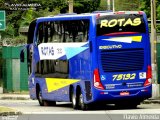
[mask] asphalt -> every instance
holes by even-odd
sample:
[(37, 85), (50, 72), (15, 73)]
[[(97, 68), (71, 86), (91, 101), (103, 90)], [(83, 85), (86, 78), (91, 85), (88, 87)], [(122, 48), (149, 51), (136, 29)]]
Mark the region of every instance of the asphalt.
[[(29, 100), (30, 98), (30, 96), (26, 94), (0, 94), (0, 100)], [(3, 118), (8, 120), (10, 119), (6, 117), (9, 116), (21, 115), (24, 114), (20, 111), (15, 110), (9, 107), (0, 106), (0, 109), (2, 109), (0, 113), (0, 116), (4, 117), (3, 116), (5, 117)], [(5, 110), (7, 107), (8, 111)], [(4, 112), (3, 110), (4, 108)]]
[[(13, 94), (9, 93), (11, 94), (0, 94), (0, 100), (9, 100), (7, 99), (12, 100), (29, 100), (30, 98), (29, 94)], [(143, 101), (144, 104), (160, 104), (160, 98), (150, 98), (148, 99)]]
[[(30, 100), (30, 98), (29, 94), (0, 94), (0, 100)], [(160, 98), (156, 98), (156, 99), (151, 98), (149, 99), (148, 99), (144, 101), (143, 100), (143, 104), (160, 104)], [(17, 115), (22, 115), (23, 113), (19, 111), (14, 110), (16, 111), (6, 112), (0, 112), (0, 116)]]

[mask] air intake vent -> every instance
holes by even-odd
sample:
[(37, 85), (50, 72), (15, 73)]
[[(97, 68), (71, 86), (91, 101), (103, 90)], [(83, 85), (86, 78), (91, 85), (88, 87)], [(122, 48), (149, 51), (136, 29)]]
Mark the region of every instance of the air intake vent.
[(101, 58), (102, 68), (104, 72), (119, 72), (130, 71), (141, 70), (143, 68), (144, 62), (144, 50), (142, 49), (124, 49), (122, 50), (102, 50), (101, 53)]
[(91, 89), (91, 85), (90, 81), (85, 81), (85, 85), (86, 93), (86, 97), (87, 101), (91, 100), (92, 98)]

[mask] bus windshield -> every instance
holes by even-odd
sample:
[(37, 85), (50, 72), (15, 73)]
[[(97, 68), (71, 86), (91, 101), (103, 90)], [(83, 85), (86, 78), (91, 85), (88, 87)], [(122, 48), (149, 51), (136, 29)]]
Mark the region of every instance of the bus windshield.
[(143, 15), (139, 14), (117, 14), (115, 15), (109, 15), (101, 16), (101, 17), (97, 19), (97, 36), (108, 35), (112, 33), (124, 33), (128, 32), (137, 33), (145, 33), (146, 31), (145, 23), (144, 22)]

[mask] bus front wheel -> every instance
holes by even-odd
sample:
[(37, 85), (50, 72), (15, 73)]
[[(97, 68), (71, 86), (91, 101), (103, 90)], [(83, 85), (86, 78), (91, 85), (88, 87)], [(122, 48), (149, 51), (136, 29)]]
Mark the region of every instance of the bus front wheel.
[(38, 101), (40, 105), (40, 106), (44, 106), (45, 104), (44, 100), (42, 98), (42, 94), (41, 90), (38, 90), (37, 97)]
[(40, 89), (37, 94), (39, 96), (37, 96), (39, 104), (41, 105), (39, 106), (55, 106), (56, 104), (56, 102), (55, 101), (51, 101), (43, 100), (42, 95), (42, 93)]

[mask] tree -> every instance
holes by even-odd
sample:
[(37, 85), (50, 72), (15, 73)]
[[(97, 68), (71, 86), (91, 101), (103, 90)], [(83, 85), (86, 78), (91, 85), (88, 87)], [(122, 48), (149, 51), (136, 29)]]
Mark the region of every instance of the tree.
[(156, 2), (157, 8), (157, 19), (160, 20), (160, 1), (157, 0), (157, 4)]
[(98, 9), (99, 10), (103, 10), (101, 11), (105, 10), (108, 10), (107, 0), (102, 0), (100, 1), (100, 5)]
[[(100, 1), (102, 0), (74, 0), (74, 11), (73, 9), (74, 12), (79, 14), (80, 13), (85, 13), (92, 12), (96, 10), (97, 10), (100, 5)], [(68, 11), (68, 8), (67, 9)]]
[(129, 11), (127, 10), (131, 11), (134, 11), (139, 9), (140, 1), (141, 0), (115, 0), (115, 10), (118, 11)]
[[(150, 16), (151, 10), (151, 3), (150, 2), (152, 1), (148, 0), (141, 0), (141, 4), (139, 8), (141, 8), (139, 9), (143, 11), (148, 15), (146, 16), (150, 19), (151, 14)], [(160, 1), (158, 0), (156, 0), (156, 11), (157, 15), (156, 16), (157, 18), (155, 19), (159, 20), (160, 18)]]
[(144, 11), (147, 15), (148, 18), (150, 18), (151, 6), (150, 0), (141, 0), (141, 4), (139, 8), (140, 10)]
[[(17, 36), (19, 36), (19, 31), (18, 33), (19, 28), (24, 26), (28, 26), (31, 21), (36, 18), (39, 17), (45, 16), (58, 14), (60, 13), (64, 13), (68, 12), (68, 4), (67, 0), (11, 0), (13, 1), (7, 0), (1, 0), (0, 5), (0, 9), (2, 10), (6, 10), (6, 21), (7, 25), (6, 30), (1, 32), (3, 38), (5, 37), (9, 37), (13, 38)], [(74, 0), (74, 12), (79, 13), (91, 12), (95, 10), (99, 7), (100, 3), (100, 0)], [(12, 9), (14, 8), (18, 8), (21, 6), (16, 6), (16, 4), (22, 5), (32, 4), (30, 3), (36, 4), (40, 4), (40, 6), (35, 8), (37, 9), (36, 10), (32, 7), (28, 8), (26, 10), (16, 9)]]

